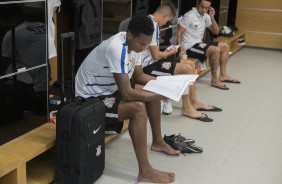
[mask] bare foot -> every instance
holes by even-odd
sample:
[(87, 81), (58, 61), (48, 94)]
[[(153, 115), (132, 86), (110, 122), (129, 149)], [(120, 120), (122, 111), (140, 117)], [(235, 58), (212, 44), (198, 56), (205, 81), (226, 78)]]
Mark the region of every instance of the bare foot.
[(152, 151), (161, 152), (163, 152), (169, 155), (178, 156), (182, 153), (178, 150), (176, 150), (174, 149), (163, 141), (162, 141), (158, 143), (152, 143), (151, 148)]
[(173, 173), (160, 171), (152, 168), (142, 172), (139, 172), (138, 179), (140, 181), (152, 183), (170, 183), (175, 181), (175, 174)]
[(225, 84), (223, 82), (219, 81), (215, 82), (211, 82), (211, 86), (214, 86), (220, 88), (224, 88), (225, 86)]
[(193, 119), (199, 120), (205, 122), (211, 122), (214, 120), (210, 118), (204, 113), (202, 113), (193, 108), (189, 108), (188, 110), (184, 110), (183, 108), (182, 113), (183, 114), (181, 115), (186, 116)]
[(205, 116), (203, 113), (199, 112), (196, 110), (191, 110), (193, 111), (189, 110), (189, 111), (182, 110), (182, 114), (185, 116), (187, 116), (195, 119), (196, 118), (204, 118)]
[(231, 76), (227, 75), (225, 76), (220, 76), (220, 80), (219, 78), (220, 81), (228, 80), (232, 80), (233, 78)]
[(215, 108), (213, 106), (205, 104), (199, 101), (194, 102), (192, 103), (193, 107), (197, 110), (198, 109), (202, 109), (209, 110)]

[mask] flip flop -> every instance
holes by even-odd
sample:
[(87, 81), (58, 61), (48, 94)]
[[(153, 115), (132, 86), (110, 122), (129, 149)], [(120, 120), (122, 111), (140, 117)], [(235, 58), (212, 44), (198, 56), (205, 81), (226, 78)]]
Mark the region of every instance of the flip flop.
[(199, 120), (205, 122), (211, 122), (214, 120), (210, 118), (206, 115), (208, 114), (202, 113), (204, 116), (205, 117), (194, 117), (196, 118), (185, 115), (183, 116), (190, 117), (188, 118)]
[(201, 108), (195, 109), (198, 111), (204, 111), (217, 112), (221, 112), (222, 110), (222, 109), (215, 106), (210, 105), (208, 106), (213, 107), (211, 109), (207, 109)]
[(221, 80), (221, 82), (231, 83), (240, 84), (241, 82), (235, 79), (227, 79), (225, 80)]
[(224, 90), (229, 90), (229, 89), (225, 84), (222, 86), (219, 85), (215, 85), (211, 84), (211, 86), (212, 86), (219, 89)]

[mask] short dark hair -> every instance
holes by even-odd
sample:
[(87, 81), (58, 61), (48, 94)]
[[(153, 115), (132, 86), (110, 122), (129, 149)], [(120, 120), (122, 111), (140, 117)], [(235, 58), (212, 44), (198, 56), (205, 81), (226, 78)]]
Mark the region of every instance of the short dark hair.
[(163, 3), (158, 7), (156, 11), (159, 12), (165, 12), (170, 13), (172, 17), (175, 17), (176, 15), (176, 10), (174, 5), (170, 2), (166, 3)]
[(129, 32), (133, 35), (135, 36), (139, 36), (140, 34), (151, 35), (152, 35), (154, 31), (154, 27), (152, 21), (149, 17), (142, 15), (136, 15), (138, 16), (134, 16), (130, 21), (128, 27), (127, 32)]

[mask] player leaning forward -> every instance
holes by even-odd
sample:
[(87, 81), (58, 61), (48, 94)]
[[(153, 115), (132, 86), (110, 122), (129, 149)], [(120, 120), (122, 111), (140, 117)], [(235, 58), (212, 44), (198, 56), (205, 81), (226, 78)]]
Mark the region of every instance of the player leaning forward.
[[(153, 138), (151, 149), (158, 152), (164, 152), (170, 155), (180, 155), (179, 151), (173, 149), (163, 141), (161, 133), (160, 116), (160, 100), (166, 99), (158, 94), (145, 91), (142, 88), (147, 82), (155, 78), (143, 73), (141, 63), (141, 53), (152, 40), (152, 35), (154, 30), (152, 22), (147, 16), (136, 16), (130, 21), (127, 32), (121, 32), (106, 40), (92, 50), (81, 65), (76, 76), (76, 96), (81, 96), (87, 98), (96, 97), (103, 101), (107, 108), (106, 117), (106, 121), (121, 127), (124, 120), (129, 119), (129, 131), (133, 144), (139, 167), (138, 180), (147, 182), (158, 183), (169, 183), (175, 180), (175, 173), (159, 171), (152, 167), (148, 160), (147, 149), (147, 130), (146, 126), (148, 117), (151, 125)], [(129, 80), (132, 76), (136, 84), (132, 87)]]

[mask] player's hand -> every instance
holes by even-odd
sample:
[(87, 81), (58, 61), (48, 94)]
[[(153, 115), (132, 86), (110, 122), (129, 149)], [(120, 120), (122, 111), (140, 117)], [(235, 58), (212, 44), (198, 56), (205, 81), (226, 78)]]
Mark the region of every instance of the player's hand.
[(179, 51), (177, 49), (173, 47), (170, 51), (171, 56), (172, 55), (177, 53)]
[(178, 57), (181, 58), (182, 58), (182, 55), (186, 54), (185, 51), (181, 50), (180, 51)]
[(212, 17), (214, 17), (215, 13), (215, 11), (213, 7), (210, 7), (209, 10), (209, 15)]
[(170, 99), (164, 96), (162, 96), (161, 100), (165, 101)]

